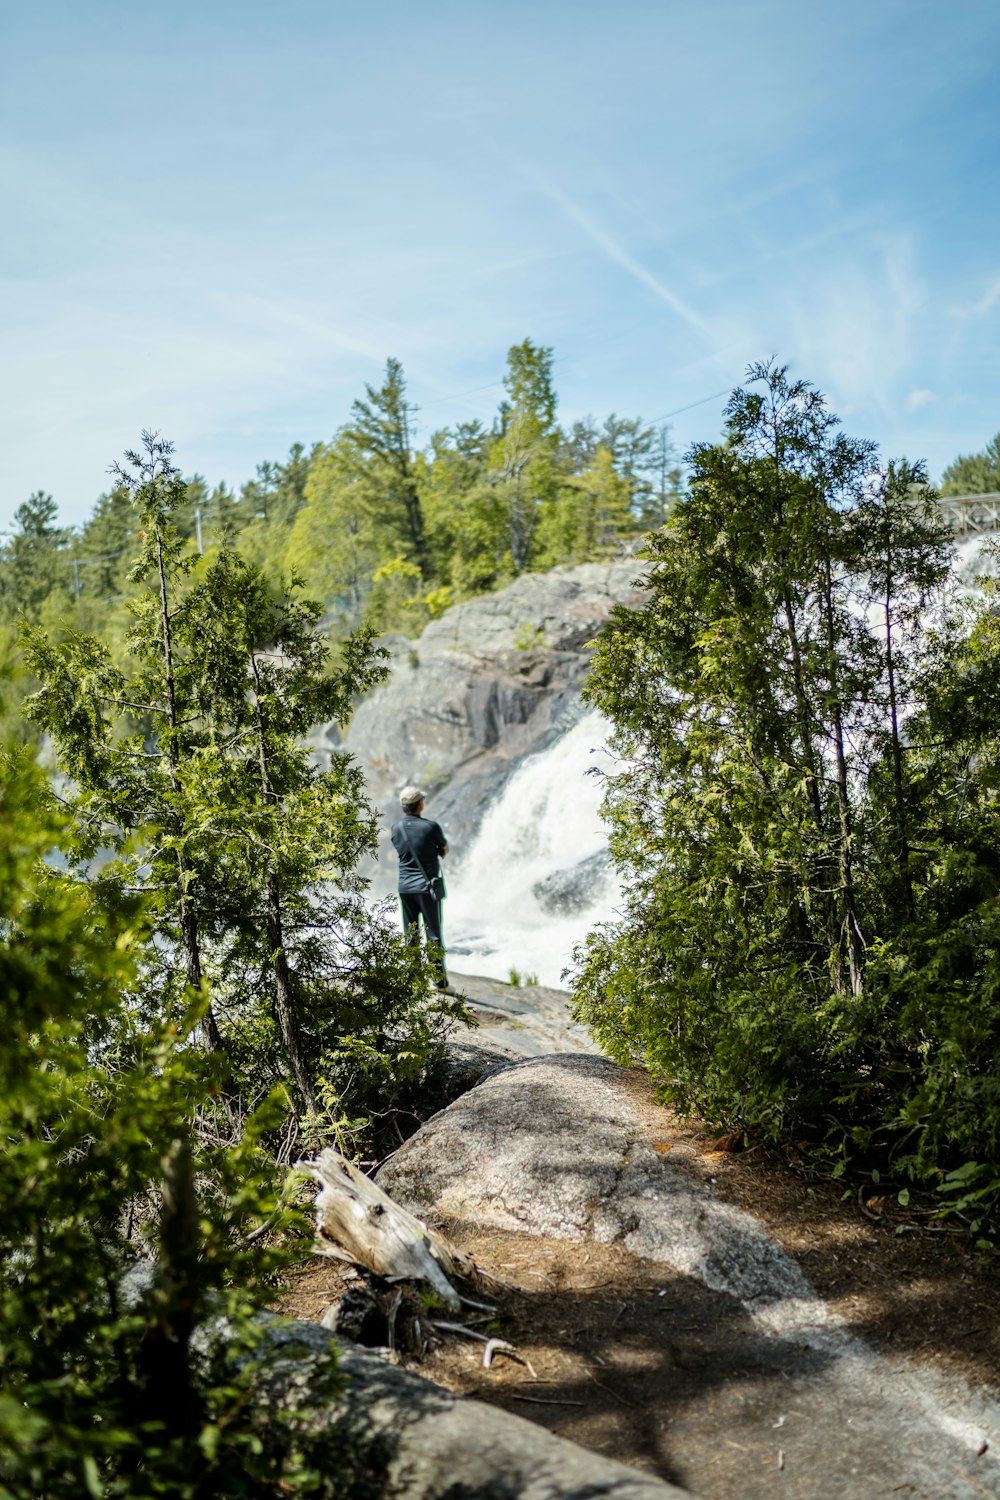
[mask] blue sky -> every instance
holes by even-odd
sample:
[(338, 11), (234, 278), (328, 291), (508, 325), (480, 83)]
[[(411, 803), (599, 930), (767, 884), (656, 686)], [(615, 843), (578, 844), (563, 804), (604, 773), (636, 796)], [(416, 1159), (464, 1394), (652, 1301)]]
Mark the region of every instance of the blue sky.
[(994, 0), (845, 0), (826, 6), (788, 0), (542, 0), (531, 3), (255, 3), (8, 3), (0, 7), (0, 295), (5, 357), (0, 362), (0, 528), (33, 489), (54, 493), (64, 522), (82, 522), (107, 480), (107, 466), (149, 426), (173, 438), (183, 470), (238, 484), (263, 460), (331, 435), (390, 354), (402, 359), (423, 439), (436, 427), (494, 412), (507, 347), (527, 336), (554, 348), (562, 420), (611, 412), (671, 419), (678, 446), (719, 433), (722, 398), (751, 360), (775, 354), (827, 392), (850, 434), (877, 439), (885, 453), (927, 458), (933, 476), (957, 453), (979, 449), (1000, 427), (1000, 89), (1000, 5)]

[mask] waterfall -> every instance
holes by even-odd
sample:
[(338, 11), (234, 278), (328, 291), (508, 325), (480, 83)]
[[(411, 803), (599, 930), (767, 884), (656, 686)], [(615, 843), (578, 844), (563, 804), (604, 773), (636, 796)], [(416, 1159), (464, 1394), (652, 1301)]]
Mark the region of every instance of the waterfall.
[(600, 714), (591, 711), (548, 749), (527, 758), (512, 775), (484, 818), (474, 843), (452, 866), (445, 860), (448, 897), (444, 904), (444, 935), (450, 962), (456, 970), (507, 980), (512, 969), (558, 988), (573, 947), (596, 922), (609, 918), (617, 901), (617, 886), (606, 859), (607, 834), (599, 815), (602, 778), (587, 771), (607, 765), (605, 746), (610, 726)]

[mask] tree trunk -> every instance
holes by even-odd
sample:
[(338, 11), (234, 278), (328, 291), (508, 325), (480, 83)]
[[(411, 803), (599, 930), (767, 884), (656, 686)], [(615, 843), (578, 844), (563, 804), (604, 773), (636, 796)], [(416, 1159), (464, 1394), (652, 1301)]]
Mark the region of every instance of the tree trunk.
[(275, 988), (275, 1010), (286, 1052), (306, 1109), (316, 1116), (319, 1110), (312, 1079), (304, 1057), (293, 992), (293, 982), (284, 947), (280, 892), (273, 872), (267, 879), (267, 931)]
[[(811, 813), (821, 847), (825, 849), (824, 814), (818, 761), (810, 719), (810, 709), (805, 687), (802, 653), (792, 602), (786, 588), (783, 597), (783, 606), (792, 664), (792, 672), (801, 754), (808, 777), (808, 799)], [(823, 913), (828, 971), (835, 994), (845, 990), (835, 891), (827, 888), (829, 861), (824, 852), (821, 867), (816, 874), (817, 884), (823, 887)]]
[[(281, 890), (273, 867), (268, 873), (266, 890), (267, 898), (266, 925), (272, 971), (275, 985), (274, 996), (275, 1011), (287, 1056), (305, 1107), (313, 1115), (318, 1115), (319, 1109), (312, 1078), (304, 1056), (295, 1003), (293, 979), (288, 963), (284, 942)], [(251, 667), (254, 678), (259, 770), (263, 797), (268, 800), (272, 798), (265, 735), (260, 700), (260, 674), (256, 657), (251, 651)]]
[(192, 1151), (189, 1139), (176, 1140), (164, 1158), (160, 1226), (160, 1255), (153, 1272), (158, 1294), (137, 1354), (140, 1420), (149, 1423), (163, 1423), (168, 1437), (195, 1442), (204, 1413), (196, 1386), (191, 1340), (196, 1324), (199, 1287), (199, 1226)]
[(858, 918), (853, 873), (853, 821), (848, 774), (833, 611), (833, 579), (830, 558), (828, 550), (823, 562), (824, 597), (823, 602), (827, 643), (827, 669), (831, 690), (832, 741), (834, 749), (836, 773), (835, 779), (838, 815), (838, 859), (843, 920), (842, 925), (846, 938), (851, 993), (857, 998), (863, 991), (864, 949)]
[(886, 664), (889, 698), (895, 822), (897, 839), (897, 860), (902, 887), (905, 913), (908, 921), (915, 921), (916, 913), (909, 859), (910, 851), (906, 813), (902, 750), (899, 731), (895, 665), (892, 643), (892, 616), (891, 611), (892, 589), (891, 558), (891, 553), (887, 565), (884, 613), (886, 633)]
[(430, 579), (430, 566), (421, 500), (415, 479), (410, 471), (408, 461), (404, 460), (401, 473), (406, 519), (410, 542), (422, 581), (426, 584)]

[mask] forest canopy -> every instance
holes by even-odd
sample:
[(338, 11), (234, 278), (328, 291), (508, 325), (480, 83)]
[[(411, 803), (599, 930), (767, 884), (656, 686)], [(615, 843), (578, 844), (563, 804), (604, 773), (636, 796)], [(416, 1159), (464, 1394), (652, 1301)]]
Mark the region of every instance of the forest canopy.
[[(238, 494), (197, 474), (185, 478), (185, 493), (172, 518), (179, 538), (191, 550), (211, 555), (228, 542), (273, 580), (296, 574), (323, 607), (330, 630), (341, 637), (366, 619), (380, 629), (401, 629), (413, 635), (452, 602), (504, 585), (522, 572), (613, 555), (623, 540), (662, 524), (680, 491), (681, 467), (666, 427), (612, 414), (599, 423), (589, 418), (564, 427), (558, 423), (552, 351), (527, 339), (509, 349), (499, 409), (489, 427), (476, 420), (433, 431), (422, 449), (414, 441), (415, 414), (400, 361), (388, 358), (381, 384), (367, 386), (330, 440), (294, 445), (284, 460), (263, 462)], [(39, 490), (16, 511), (12, 535), (0, 551), (0, 626), (24, 617), (34, 624), (114, 631), (123, 627), (137, 527), (126, 489), (113, 482), (82, 528), (62, 527), (54, 498)]]
[[(347, 722), (356, 699), (386, 674), (376, 628), (415, 628), (448, 604), (529, 569), (609, 555), (644, 531), (650, 594), (640, 609), (618, 608), (598, 645), (586, 694), (614, 723), (618, 766), (606, 783), (611, 849), (625, 888), (618, 918), (592, 933), (577, 955), (576, 1008), (612, 1057), (644, 1061), (671, 1102), (755, 1139), (805, 1142), (833, 1175), (880, 1171), (904, 1201), (919, 1187), (989, 1247), (1000, 1199), (1000, 636), (994, 584), (974, 606), (948, 596), (950, 543), (920, 464), (881, 462), (873, 444), (846, 438), (819, 392), (773, 364), (756, 366), (728, 402), (723, 440), (692, 448), (685, 485), (666, 432), (627, 418), (559, 427), (550, 351), (526, 342), (510, 350), (503, 403), (491, 430), (467, 423), (414, 449), (403, 369), (392, 359), (331, 442), (263, 466), (238, 496), (177, 471), (169, 442), (146, 433), (80, 533), (61, 528), (51, 496), (30, 496), (0, 557), (2, 623), (16, 622), (35, 690), (20, 706), (47, 738), (61, 776), (44, 775), (24, 746), (0, 745), (0, 1007), (4, 1020), (0, 1251), (0, 1493), (24, 1500), (37, 1496), (327, 1493), (287, 1423), (253, 1421), (247, 1399), (257, 1322), (279, 1267), (305, 1244), (287, 1161), (329, 1139), (378, 1157), (397, 1142), (461, 1003), (430, 988), (428, 966), (367, 899), (359, 862), (374, 846), (374, 815), (358, 768), (341, 752), (320, 772), (302, 746), (314, 722)], [(236, 1340), (236, 1361), (197, 1354), (193, 1330), (223, 1312)], [(149, 1274), (125, 1296), (137, 1260)]]

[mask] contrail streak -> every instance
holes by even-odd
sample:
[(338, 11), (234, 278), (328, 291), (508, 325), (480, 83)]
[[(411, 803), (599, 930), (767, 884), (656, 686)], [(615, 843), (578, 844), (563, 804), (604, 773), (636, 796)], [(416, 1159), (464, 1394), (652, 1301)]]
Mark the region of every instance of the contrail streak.
[(711, 331), (705, 321), (682, 300), (673, 293), (654, 275), (638, 262), (581, 208), (563, 193), (533, 172), (529, 174), (539, 190), (554, 203), (614, 262), (625, 270), (649, 290), (678, 316), (705, 335), (710, 335)]

